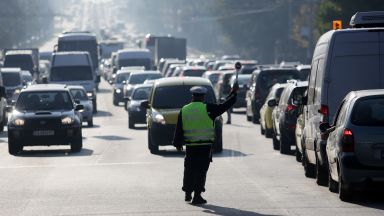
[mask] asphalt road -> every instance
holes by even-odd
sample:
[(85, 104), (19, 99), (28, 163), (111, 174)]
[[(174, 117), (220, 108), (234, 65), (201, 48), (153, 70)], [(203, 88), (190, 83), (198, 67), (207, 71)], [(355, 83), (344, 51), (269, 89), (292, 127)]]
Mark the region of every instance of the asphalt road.
[(18, 156), (8, 155), (6, 132), (0, 133), (0, 215), (211, 215), (331, 215), (383, 215), (384, 200), (370, 195), (363, 195), (354, 203), (345, 203), (340, 201), (336, 194), (329, 192), (327, 188), (317, 186), (314, 180), (305, 178), (300, 164), (296, 162), (293, 156), (281, 155), (272, 149), (271, 140), (262, 137), (259, 132), (259, 126), (246, 121), (244, 114), (238, 113), (233, 116), (233, 125), (224, 125), (224, 152), (215, 155), (208, 174), (207, 192), (202, 195), (208, 200), (208, 205), (194, 206), (184, 202), (184, 195), (181, 189), (183, 166), (183, 153), (178, 153), (171, 147), (162, 149), (158, 155), (151, 155), (147, 148), (147, 132), (144, 126), (135, 130), (127, 129), (127, 115), (123, 107), (112, 106), (111, 87), (103, 81), (98, 98), (99, 112), (95, 118), (95, 125), (92, 129), (84, 126), (83, 133), (84, 149), (79, 153), (74, 154), (69, 152), (69, 147), (52, 146), (48, 147), (28, 147), (25, 152)]

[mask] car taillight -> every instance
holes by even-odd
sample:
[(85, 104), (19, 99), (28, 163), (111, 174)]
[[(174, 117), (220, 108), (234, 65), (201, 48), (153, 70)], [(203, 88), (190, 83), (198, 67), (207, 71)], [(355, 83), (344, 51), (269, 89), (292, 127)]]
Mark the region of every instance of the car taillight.
[(288, 105), (286, 109), (286, 112), (289, 112), (296, 109), (297, 107), (293, 105)]
[(349, 129), (344, 129), (343, 133), (342, 142), (342, 151), (345, 152), (354, 152), (354, 137), (352, 131)]
[(321, 107), (319, 111), (319, 113), (320, 113), (325, 116), (328, 116), (329, 112), (329, 110), (328, 106), (324, 105), (321, 105)]

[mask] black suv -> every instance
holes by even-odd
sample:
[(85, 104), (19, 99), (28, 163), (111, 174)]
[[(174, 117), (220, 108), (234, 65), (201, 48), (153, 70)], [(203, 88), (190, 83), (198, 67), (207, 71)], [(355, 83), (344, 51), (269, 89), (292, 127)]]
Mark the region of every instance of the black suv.
[(79, 152), (82, 147), (82, 132), (80, 115), (78, 111), (83, 110), (83, 105), (75, 103), (69, 91), (65, 85), (49, 84), (41, 84), (37, 85), (33, 85), (21, 91), (13, 109), (8, 124), (8, 145), (9, 153), (14, 155), (22, 151), (24, 146), (49, 145), (71, 145), (71, 152)]

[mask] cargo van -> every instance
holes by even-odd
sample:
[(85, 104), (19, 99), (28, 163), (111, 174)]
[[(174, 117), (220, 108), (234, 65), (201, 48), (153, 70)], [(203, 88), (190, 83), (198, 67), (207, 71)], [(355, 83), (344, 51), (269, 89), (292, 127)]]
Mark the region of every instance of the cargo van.
[(308, 96), (304, 113), (305, 122), (303, 148), (303, 162), (306, 177), (317, 177), (317, 183), (321, 185), (327, 184), (328, 180), (328, 171), (326, 151), (326, 140), (321, 135), (319, 127), (320, 122), (332, 122), (336, 112), (343, 98), (351, 91), (369, 89), (384, 89), (384, 83), (384, 12), (365, 12), (361, 13), (356, 13), (352, 18), (350, 23), (353, 28), (337, 30), (332, 30), (322, 35), (318, 41), (313, 54), (311, 72), (309, 78)]
[(153, 59), (152, 61), (151, 53), (146, 49), (126, 49), (122, 50), (118, 50), (115, 61), (116, 68), (117, 70), (121, 68), (121, 67), (134, 66), (144, 66), (146, 71), (147, 70), (151, 70), (153, 67)]
[(72, 85), (82, 85), (87, 92), (87, 96), (92, 100), (94, 113), (98, 112), (97, 111), (96, 94), (96, 82), (95, 84), (96, 75), (93, 70), (92, 61), (88, 52), (73, 52), (57, 52), (53, 53), (52, 60), (52, 64), (51, 69), (49, 75), (49, 82), (54, 83)]

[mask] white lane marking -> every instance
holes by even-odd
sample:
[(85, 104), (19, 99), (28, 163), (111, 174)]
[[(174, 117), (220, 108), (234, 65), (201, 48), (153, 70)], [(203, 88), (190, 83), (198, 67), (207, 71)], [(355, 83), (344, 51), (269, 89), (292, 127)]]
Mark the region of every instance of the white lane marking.
[(125, 162), (121, 163), (101, 163), (83, 164), (76, 164), (60, 165), (56, 164), (50, 165), (28, 165), (22, 166), (24, 165), (18, 166), (0, 166), (0, 169), (12, 169), (31, 168), (58, 168), (77, 167), (83, 167), (102, 166), (107, 166), (126, 165), (141, 165), (154, 164), (151, 162)]

